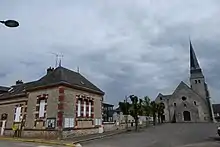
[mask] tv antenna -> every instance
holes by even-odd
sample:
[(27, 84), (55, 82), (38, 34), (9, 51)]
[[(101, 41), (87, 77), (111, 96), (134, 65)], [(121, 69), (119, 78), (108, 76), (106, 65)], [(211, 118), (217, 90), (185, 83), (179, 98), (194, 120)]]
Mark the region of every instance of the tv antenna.
[(59, 66), (61, 66), (61, 61), (63, 57), (63, 55), (62, 54), (54, 53), (50, 53), (54, 55), (55, 55), (56, 58), (55, 63), (55, 68), (58, 67), (58, 60), (59, 62)]

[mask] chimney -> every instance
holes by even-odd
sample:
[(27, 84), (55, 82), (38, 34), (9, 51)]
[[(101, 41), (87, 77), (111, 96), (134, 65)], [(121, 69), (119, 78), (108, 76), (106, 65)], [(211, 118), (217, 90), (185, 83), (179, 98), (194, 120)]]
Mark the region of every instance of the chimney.
[(54, 68), (49, 67), (47, 70), (47, 74), (48, 74), (54, 71)]
[(23, 84), (23, 81), (21, 80), (17, 80), (16, 83), (16, 85), (21, 84)]

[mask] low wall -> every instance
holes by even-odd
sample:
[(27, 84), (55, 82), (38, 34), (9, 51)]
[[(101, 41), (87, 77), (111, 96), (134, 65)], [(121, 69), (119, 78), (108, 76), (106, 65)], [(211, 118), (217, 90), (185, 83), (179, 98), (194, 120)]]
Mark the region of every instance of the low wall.
[(91, 134), (95, 134), (99, 133), (99, 128), (97, 127), (95, 128), (89, 128), (77, 129), (63, 130), (63, 133), (62, 131), (63, 138), (69, 138), (73, 137), (86, 135)]
[[(45, 130), (23, 130), (21, 134), (21, 137), (30, 138), (37, 138), (52, 139), (56, 139), (58, 136), (58, 131), (54, 130), (53, 131)], [(5, 136), (12, 136), (14, 135), (14, 131), (12, 130), (5, 130), (4, 133)]]
[[(104, 122), (103, 125), (105, 133), (106, 131), (110, 131), (124, 129), (126, 128), (126, 123), (121, 123), (119, 124), (111, 122)], [(129, 123), (127, 124), (129, 128), (130, 127), (132, 126), (132, 123)], [(134, 127), (134, 122), (133, 125)]]

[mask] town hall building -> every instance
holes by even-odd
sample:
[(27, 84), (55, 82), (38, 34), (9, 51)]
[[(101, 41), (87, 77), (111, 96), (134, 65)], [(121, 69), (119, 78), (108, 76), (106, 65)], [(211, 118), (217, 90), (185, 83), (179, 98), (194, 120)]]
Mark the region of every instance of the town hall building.
[(10, 87), (6, 87), (0, 86), (0, 121), (1, 135), (13, 135), (12, 125), (17, 125), (21, 132), (21, 136), (28, 137), (38, 137), (59, 138), (70, 135), (90, 134), (98, 132), (98, 127), (100, 127), (102, 123), (102, 101), (105, 93), (78, 72), (73, 71), (63, 67), (61, 65), (56, 68), (48, 68), (47, 73), (38, 80), (25, 83), (20, 80)]
[(187, 84), (182, 81), (180, 83), (171, 95), (163, 95), (160, 92), (155, 101), (157, 103), (163, 103), (165, 107), (164, 111), (163, 120), (166, 122), (212, 122), (213, 120), (213, 113), (212, 106), (210, 101), (210, 97), (207, 84), (206, 83), (205, 78), (201, 69), (195, 53), (191, 41), (190, 44), (190, 86), (187, 85)]

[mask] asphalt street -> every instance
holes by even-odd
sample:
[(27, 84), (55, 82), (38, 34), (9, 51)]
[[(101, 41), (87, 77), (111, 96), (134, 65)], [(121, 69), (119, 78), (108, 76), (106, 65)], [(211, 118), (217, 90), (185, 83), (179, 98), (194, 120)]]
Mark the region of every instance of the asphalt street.
[(40, 144), (30, 143), (21, 142), (15, 141), (1, 140), (0, 141), (0, 147), (61, 147), (59, 146), (52, 146)]
[[(220, 137), (218, 137), (216, 132), (217, 126), (216, 124), (206, 123), (182, 123), (180, 124), (164, 124), (159, 126), (153, 127), (143, 130), (139, 132), (131, 132), (124, 134), (120, 134), (113, 136), (101, 139), (81, 143), (83, 147), (220, 147)], [(29, 143), (13, 141), (0, 140), (0, 147), (53, 147), (48, 145)], [(52, 146), (57, 147), (59, 146)]]
[(83, 143), (82, 144), (83, 147), (187, 147), (197, 147), (195, 146), (204, 147), (215, 147), (220, 146), (220, 141), (218, 141), (219, 137), (217, 136), (216, 129), (217, 124), (205, 123), (182, 123), (180, 124), (164, 124), (160, 126), (153, 127), (136, 133), (132, 133), (122, 134), (98, 140), (91, 141)]

